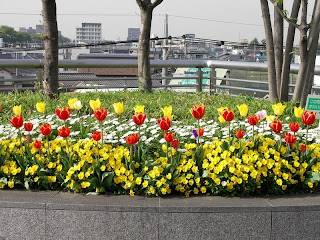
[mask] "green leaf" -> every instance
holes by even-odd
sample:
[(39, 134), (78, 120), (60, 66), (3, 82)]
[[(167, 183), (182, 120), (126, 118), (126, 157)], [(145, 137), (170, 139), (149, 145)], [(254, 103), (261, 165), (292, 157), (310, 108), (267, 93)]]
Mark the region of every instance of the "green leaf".
[(0, 183), (4, 183), (7, 184), (7, 178), (3, 177), (1, 178), (0, 179)]
[(204, 178), (208, 177), (208, 172), (205, 170), (204, 169), (202, 176)]
[(94, 187), (92, 188), (97, 188), (97, 187), (99, 184), (99, 179), (97, 177), (93, 177), (90, 181), (89, 179), (90, 184)]
[(291, 55), (292, 54), (294, 54), (300, 51), (297, 49), (289, 53)]
[(30, 188), (28, 181), (25, 181), (24, 184), (25, 187), (28, 191)]
[(108, 172), (108, 175), (106, 176), (104, 181), (102, 182), (108, 187), (112, 185), (112, 181), (114, 176), (114, 172)]
[(311, 172), (308, 177), (305, 181), (304, 183), (307, 184), (308, 182), (312, 182), (312, 183), (320, 181), (320, 173), (315, 172)]

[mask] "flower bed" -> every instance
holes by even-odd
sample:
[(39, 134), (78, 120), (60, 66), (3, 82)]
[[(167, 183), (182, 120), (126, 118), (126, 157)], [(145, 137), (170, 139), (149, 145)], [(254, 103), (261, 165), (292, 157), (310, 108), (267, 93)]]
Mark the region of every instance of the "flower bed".
[[(1, 154), (0, 161), (0, 188), (48, 189), (98, 193), (109, 192), (121, 194), (160, 195), (179, 193), (189, 196), (190, 194), (239, 195), (278, 194), (289, 192), (309, 192), (318, 191), (320, 149), (318, 129), (309, 129), (315, 121), (315, 113), (295, 108), (295, 115), (290, 119), (281, 119), (285, 106), (281, 104), (273, 105), (274, 114), (278, 117), (268, 115), (262, 110), (251, 116), (247, 116), (248, 110), (246, 105), (238, 106), (238, 110), (234, 111), (225, 107), (219, 108), (219, 124), (212, 119), (206, 122), (202, 120), (205, 113), (205, 106), (201, 104), (192, 107), (190, 117), (195, 119), (195, 125), (184, 126), (174, 118), (171, 107), (162, 108), (164, 116), (157, 119), (148, 119), (143, 106), (136, 106), (132, 119), (128, 120), (122, 117), (123, 103), (114, 104), (114, 113), (108, 115), (98, 99), (89, 103), (94, 115), (81, 115), (82, 103), (76, 99), (69, 99), (69, 107), (56, 108), (56, 115), (45, 115), (45, 103), (38, 103), (35, 109), (43, 115), (25, 121), (21, 115), (21, 106), (14, 106), (14, 116), (10, 119), (11, 125), (0, 126), (3, 134), (0, 143)], [(234, 121), (235, 114), (240, 114), (244, 121)]]

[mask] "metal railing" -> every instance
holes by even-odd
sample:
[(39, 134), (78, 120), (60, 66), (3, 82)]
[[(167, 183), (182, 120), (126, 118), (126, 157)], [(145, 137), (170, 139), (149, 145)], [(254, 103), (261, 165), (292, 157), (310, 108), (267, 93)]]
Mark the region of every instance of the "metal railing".
[[(197, 68), (196, 75), (190, 77), (180, 76), (171, 76), (167, 77), (157, 76), (152, 76), (153, 86), (155, 88), (186, 89), (195, 89), (195, 91), (208, 91), (211, 93), (217, 92), (221, 89), (230, 91), (268, 94), (268, 82), (255, 80), (244, 79), (240, 79), (228, 77), (221, 78), (216, 76), (216, 69), (240, 70), (264, 72), (267, 72), (267, 63), (249, 62), (223, 61), (211, 60), (151, 60), (151, 68)], [(65, 90), (84, 89), (120, 89), (137, 88), (137, 84), (128, 84), (133, 81), (137, 83), (138, 77), (100, 77), (98, 78), (82, 78), (58, 79), (61, 83), (65, 82), (80, 81), (84, 83), (82, 86), (65, 86), (61, 88)], [(137, 60), (111, 60), (82, 59), (78, 60), (59, 60), (59, 68), (137, 68)], [(24, 59), (13, 59), (11, 60), (0, 60), (0, 68), (16, 68), (39, 69), (40, 72), (44, 65), (44, 60)], [(21, 90), (34, 89), (34, 86), (26, 86), (28, 83), (32, 85), (36, 82), (41, 80), (42, 76), (40, 73), (37, 78), (28, 78), (0, 79), (0, 83), (11, 83), (13, 86), (4, 86), (0, 87), (0, 91), (9, 91), (14, 89)], [(195, 80), (195, 84), (167, 84), (168, 81), (182, 79), (187, 80), (191, 79)], [(291, 64), (291, 68), (290, 72), (295, 74), (299, 72), (299, 64)], [(209, 77), (203, 77), (202, 68), (210, 68), (210, 73)], [(320, 75), (320, 66), (315, 66), (315, 75)], [(118, 81), (121, 85), (108, 85), (109, 81)], [(249, 86), (258, 84), (263, 86), (259, 88)], [(313, 86), (313, 90), (320, 90), (320, 87)], [(95, 84), (97, 81), (105, 83), (99, 85)], [(224, 82), (224, 85), (218, 84), (218, 81)], [(293, 88), (295, 84), (290, 84), (289, 87)], [(208, 83), (203, 83), (203, 80), (207, 80)], [(91, 83), (91, 86), (85, 83)]]

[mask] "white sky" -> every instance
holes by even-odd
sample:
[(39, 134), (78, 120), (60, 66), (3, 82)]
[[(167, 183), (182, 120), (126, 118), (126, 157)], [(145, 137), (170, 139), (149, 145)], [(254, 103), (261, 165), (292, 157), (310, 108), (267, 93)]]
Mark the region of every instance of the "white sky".
[[(164, 0), (154, 11), (152, 26), (152, 32), (162, 38), (164, 31), (164, 14), (169, 14), (169, 35), (176, 37), (188, 33), (194, 33), (197, 37), (217, 40), (234, 41), (238, 41), (241, 39), (247, 39), (250, 41), (256, 36), (259, 41), (264, 38), (264, 31), (259, 0)], [(126, 40), (127, 36), (127, 29), (130, 27), (140, 27), (139, 7), (134, 0), (56, 0), (58, 17), (58, 27), (64, 36), (74, 39), (76, 27), (81, 26), (81, 22), (95, 22), (102, 23), (102, 35), (104, 40)], [(31, 27), (35, 28), (35, 25), (42, 23), (41, 11), (42, 5), (40, 0), (1, 0), (0, 15), (0, 25), (7, 25), (15, 28), (17, 31), (19, 27)], [(176, 16), (206, 19), (208, 20), (200, 20), (177, 17)], [(20, 13), (18, 14), (7, 14), (9, 13)], [(22, 15), (22, 13), (27, 14), (31, 15)], [(233, 23), (224, 23), (226, 22), (235, 22)]]

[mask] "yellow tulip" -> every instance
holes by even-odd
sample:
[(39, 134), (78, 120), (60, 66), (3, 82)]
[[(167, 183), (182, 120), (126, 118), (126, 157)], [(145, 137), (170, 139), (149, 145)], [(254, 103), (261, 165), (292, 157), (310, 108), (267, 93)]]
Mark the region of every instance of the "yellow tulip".
[(243, 117), (247, 116), (248, 110), (248, 106), (245, 104), (241, 104), (243, 105), (237, 106), (237, 107), (239, 111), (241, 116)]
[(90, 106), (94, 111), (99, 108), (100, 108), (101, 104), (100, 100), (98, 99), (94, 100), (90, 100), (89, 105), (90, 103)]
[(298, 107), (299, 108), (295, 107), (294, 108), (294, 113), (297, 118), (301, 118), (302, 115), (304, 111), (304, 108)]
[(160, 109), (163, 111), (164, 117), (169, 118), (171, 120), (173, 119), (172, 110), (172, 106), (167, 106), (163, 108)]
[(134, 108), (135, 112), (139, 112), (144, 113), (144, 110), (145, 106), (143, 105), (139, 105)]
[(217, 110), (220, 116), (224, 111), (225, 110), (229, 108), (226, 107), (221, 107), (217, 109)]
[(282, 105), (282, 103), (277, 103), (279, 104), (272, 105), (272, 108), (275, 114), (279, 116), (282, 115), (283, 112), (286, 107), (285, 105)]
[(275, 116), (273, 115), (270, 115), (266, 116), (266, 121), (269, 122), (273, 122), (275, 120)]
[(219, 115), (218, 120), (219, 118), (220, 123), (225, 123), (226, 122), (222, 115)]
[(39, 102), (36, 104), (36, 108), (39, 113), (44, 113), (45, 111), (45, 103), (43, 102)]
[(73, 98), (68, 100), (68, 104), (70, 108), (70, 109), (74, 109), (74, 104), (77, 100), (77, 98)]
[(14, 106), (13, 109), (14, 115), (21, 115), (21, 105), (17, 106)]
[(119, 114), (123, 113), (124, 109), (124, 107), (123, 102), (117, 102), (119, 103), (114, 103), (113, 106), (116, 113)]
[(82, 106), (81, 101), (77, 100), (73, 105), (74, 109), (79, 110), (83, 107)]

